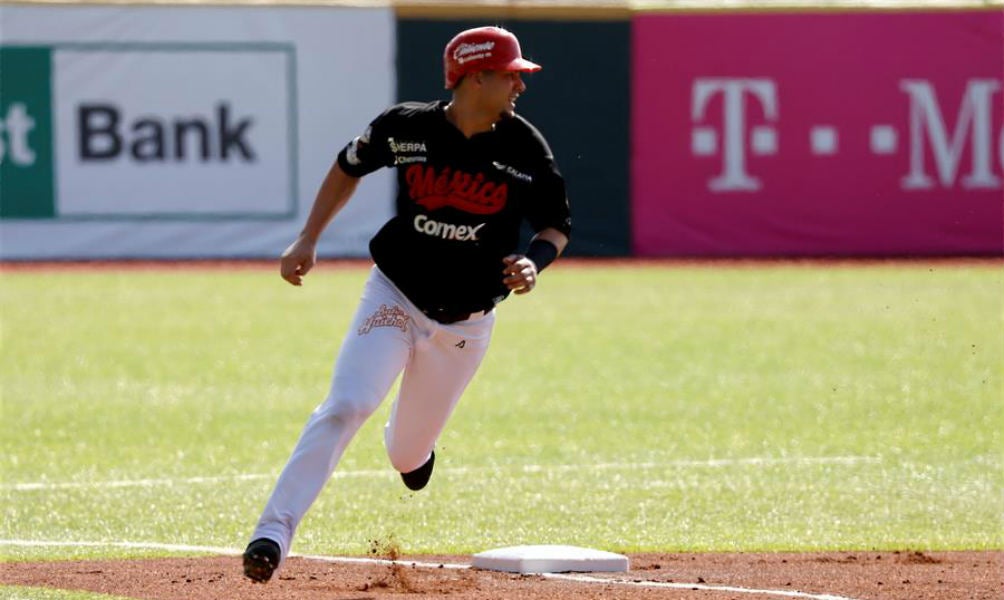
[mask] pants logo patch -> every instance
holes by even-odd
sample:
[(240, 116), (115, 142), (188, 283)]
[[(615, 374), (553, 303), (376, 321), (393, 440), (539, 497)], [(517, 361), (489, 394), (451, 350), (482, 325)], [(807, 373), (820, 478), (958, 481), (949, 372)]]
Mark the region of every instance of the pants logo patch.
[(367, 335), (373, 328), (380, 327), (394, 327), (399, 328), (402, 332), (406, 332), (410, 317), (398, 306), (389, 307), (382, 304), (376, 312), (365, 320), (364, 324), (358, 329), (358, 335)]

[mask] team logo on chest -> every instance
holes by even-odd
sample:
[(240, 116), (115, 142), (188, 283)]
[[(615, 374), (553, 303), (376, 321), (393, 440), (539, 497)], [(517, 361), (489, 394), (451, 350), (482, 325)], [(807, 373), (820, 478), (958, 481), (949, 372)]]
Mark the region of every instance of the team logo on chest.
[(486, 180), (484, 174), (474, 175), (447, 167), (441, 170), (420, 164), (416, 164), (409, 167), (405, 173), (405, 181), (408, 187), (409, 196), (420, 205), (430, 210), (451, 206), (472, 214), (492, 214), (498, 212), (506, 205), (508, 197), (508, 187), (506, 183), (498, 183)]

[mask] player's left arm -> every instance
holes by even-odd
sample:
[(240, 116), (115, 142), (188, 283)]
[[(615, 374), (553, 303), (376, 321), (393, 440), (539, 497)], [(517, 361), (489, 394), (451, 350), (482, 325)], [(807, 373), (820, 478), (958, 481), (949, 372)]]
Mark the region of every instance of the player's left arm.
[(563, 180), (557, 170), (552, 164), (549, 171), (551, 182), (546, 188), (550, 193), (541, 199), (547, 198), (541, 204), (543, 208), (536, 211), (529, 218), (536, 231), (524, 254), (512, 254), (504, 258), (503, 283), (515, 294), (526, 294), (535, 288), (540, 272), (557, 259), (563, 252), (569, 242), (571, 227), (571, 217)]
[(527, 123), (531, 136), (530, 146), (537, 148), (539, 162), (533, 171), (533, 201), (527, 204), (525, 216), (535, 233), (524, 254), (512, 254), (504, 258), (503, 283), (515, 294), (526, 294), (534, 289), (540, 272), (560, 256), (568, 244), (572, 229), (570, 208), (564, 179), (557, 166), (552, 151), (540, 132)]
[(537, 233), (531, 241), (531, 247), (533, 244), (533, 240), (540, 239), (551, 243), (557, 249), (557, 253), (556, 257), (561, 255), (569, 241), (569, 236), (556, 228), (550, 227)]

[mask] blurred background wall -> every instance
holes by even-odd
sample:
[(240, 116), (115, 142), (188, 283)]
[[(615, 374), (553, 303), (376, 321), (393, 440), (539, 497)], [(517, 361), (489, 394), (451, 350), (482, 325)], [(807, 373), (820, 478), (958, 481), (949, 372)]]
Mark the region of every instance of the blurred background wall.
[[(273, 258), (300, 230), (320, 182), (339, 149), (387, 106), (399, 100), (449, 98), (442, 86), (441, 48), (461, 28), (486, 24), (503, 25), (520, 36), (524, 54), (545, 68), (530, 76), (518, 109), (544, 132), (568, 181), (576, 229), (568, 253), (580, 256), (757, 257), (826, 256), (999, 256), (1004, 254), (1004, 6), (999, 2), (826, 2), (793, 2), (669, 2), (645, 6), (616, 3), (403, 3), (374, 5), (6, 4), (0, 6), (0, 253), (4, 260), (136, 258)], [(391, 214), (394, 185), (390, 171), (367, 176), (356, 196), (323, 237), (319, 253), (332, 257), (366, 256), (366, 241)]]

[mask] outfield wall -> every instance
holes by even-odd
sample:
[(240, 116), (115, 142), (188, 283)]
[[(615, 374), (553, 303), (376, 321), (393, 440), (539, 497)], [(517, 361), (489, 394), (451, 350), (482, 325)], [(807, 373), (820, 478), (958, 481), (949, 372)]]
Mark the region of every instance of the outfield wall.
[[(596, 256), (868, 256), (1004, 255), (1004, 10), (732, 13), (602, 11), (493, 13), (481, 7), (476, 19), (379, 7), (1, 6), (0, 27), (0, 254), (5, 259), (275, 257), (301, 228), (319, 183), (339, 148), (395, 99), (447, 98), (441, 84), (440, 49), (455, 31), (488, 22), (503, 25), (519, 34), (525, 55), (546, 67), (530, 77), (519, 110), (544, 130), (566, 175), (576, 223), (570, 254)], [(386, 172), (370, 176), (321, 241), (321, 255), (364, 256), (368, 238), (392, 212), (393, 178)]]
[(818, 14), (644, 15), (633, 20), (632, 167), (633, 251), (644, 256), (902, 255), (1001, 254), (1004, 153), (1002, 78), (1004, 71), (1004, 15), (1001, 11)]
[[(3, 80), (0, 116), (3, 120), (0, 175), (0, 250), (5, 259), (245, 257), (277, 256), (300, 230), (319, 184), (341, 146), (361, 132), (375, 113), (395, 98), (394, 53), (395, 15), (391, 9), (294, 7), (100, 6), (4, 6), (0, 7), (0, 69)], [(319, 253), (335, 256), (364, 256), (368, 239), (391, 214), (393, 180), (388, 171), (369, 178), (320, 244)]]

